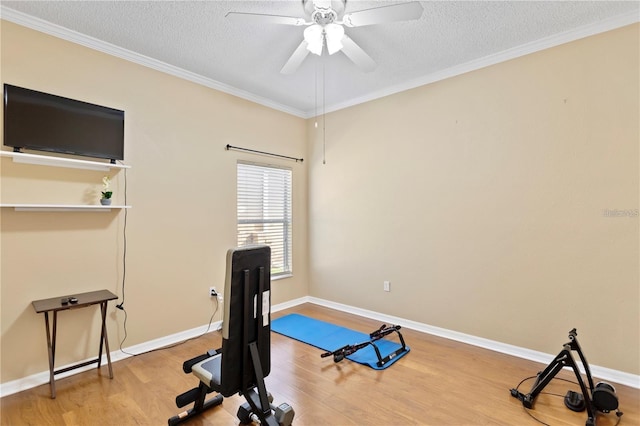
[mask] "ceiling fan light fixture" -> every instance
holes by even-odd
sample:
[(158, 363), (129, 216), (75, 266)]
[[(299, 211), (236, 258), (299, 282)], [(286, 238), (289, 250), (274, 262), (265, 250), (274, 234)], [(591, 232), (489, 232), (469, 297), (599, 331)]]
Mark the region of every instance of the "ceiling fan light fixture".
[(323, 45), (324, 39), (323, 28), (319, 25), (315, 24), (308, 27), (304, 30), (304, 39), (307, 44), (307, 48), (310, 52), (319, 56), (322, 54)]
[(330, 56), (343, 48), (342, 40), (345, 34), (344, 29), (341, 25), (335, 24), (329, 24), (324, 27), (324, 31), (326, 40), (328, 52)]

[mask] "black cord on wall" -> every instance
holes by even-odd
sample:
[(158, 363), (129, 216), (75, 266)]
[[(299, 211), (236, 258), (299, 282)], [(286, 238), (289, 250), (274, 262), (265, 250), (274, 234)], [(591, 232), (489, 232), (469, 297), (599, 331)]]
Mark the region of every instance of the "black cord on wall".
[[(122, 260), (123, 270), (121, 286), (122, 292), (122, 298), (120, 303), (116, 305), (116, 308), (123, 311), (125, 316), (123, 322), (124, 336), (120, 343), (119, 347), (122, 352), (127, 353), (121, 348), (127, 338), (127, 323), (128, 315), (124, 307), (125, 299), (126, 270), (127, 250), (127, 241), (126, 234), (127, 228), (128, 210), (126, 207), (124, 210), (123, 239), (123, 255)], [(127, 206), (127, 170), (124, 168), (124, 205)]]
[[(126, 272), (126, 266), (127, 244), (127, 233), (126, 235), (127, 228), (128, 210), (126, 207), (124, 210), (123, 239), (123, 257), (122, 262), (123, 266), (122, 283), (122, 300), (120, 304), (115, 306), (119, 309), (124, 310), (125, 294)], [(128, 170), (124, 169), (124, 205), (127, 206), (127, 171)], [(126, 323), (126, 314), (125, 316), (125, 325)], [(126, 335), (126, 327), (125, 329), (125, 337)]]
[[(127, 253), (127, 238), (126, 234), (127, 230), (128, 208), (125, 208), (123, 230), (123, 256), (122, 260), (123, 270), (121, 285), (122, 291), (122, 301), (115, 307), (124, 312), (124, 320), (123, 322), (124, 336), (119, 345), (120, 351), (131, 356), (136, 356), (152, 352), (171, 348), (199, 338), (203, 336), (209, 332), (214, 318), (219, 308), (219, 302), (217, 297), (214, 298), (216, 302), (215, 308), (209, 320), (207, 328), (202, 334), (173, 344), (158, 348), (149, 350), (141, 353), (135, 354), (127, 352), (123, 349), (123, 345), (128, 336), (127, 327), (128, 314), (124, 306), (125, 302), (126, 275)], [(127, 206), (127, 172), (124, 168), (124, 205)]]

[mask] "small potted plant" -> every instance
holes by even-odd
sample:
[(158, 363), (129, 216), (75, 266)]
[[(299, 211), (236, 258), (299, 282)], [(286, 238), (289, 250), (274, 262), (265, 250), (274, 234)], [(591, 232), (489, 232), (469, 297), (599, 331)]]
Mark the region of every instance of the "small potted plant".
[(110, 187), (110, 179), (108, 176), (104, 176), (102, 180), (103, 184), (103, 191), (101, 191), (102, 197), (100, 201), (102, 205), (111, 205), (111, 199), (113, 192), (109, 189)]

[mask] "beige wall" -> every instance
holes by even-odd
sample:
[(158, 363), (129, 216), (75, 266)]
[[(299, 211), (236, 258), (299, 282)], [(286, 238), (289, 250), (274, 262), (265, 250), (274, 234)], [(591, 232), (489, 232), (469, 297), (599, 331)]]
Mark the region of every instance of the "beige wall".
[[(274, 282), (274, 304), (309, 295), (548, 353), (557, 353), (570, 328), (576, 327), (590, 363), (639, 375), (639, 219), (603, 217), (604, 209), (637, 209), (639, 188), (638, 24), (327, 115), (326, 165), (322, 164), (322, 141), (312, 123), (3, 21), (1, 81), (124, 109), (127, 113), (125, 161), (133, 167), (126, 172), (128, 199), (126, 290), (127, 347), (207, 324), (213, 305), (204, 295), (205, 288), (223, 283), (225, 250), (235, 244), (235, 165), (238, 158), (290, 166), (294, 172), (294, 277)], [(1, 209), (1, 382), (14, 380), (47, 370), (43, 320), (31, 309), (30, 300), (105, 287), (121, 295), (124, 213), (22, 213)], [(86, 203), (97, 194), (103, 173), (21, 165), (2, 159), (2, 202)], [(59, 365), (94, 355), (97, 338), (97, 313), (88, 309), (60, 316)], [(303, 165), (224, 151), (226, 143), (305, 157)], [(110, 305), (108, 322), (113, 351), (123, 338), (123, 314)], [(113, 172), (117, 202), (123, 202), (125, 172)], [(382, 280), (391, 280), (392, 292), (382, 292)]]
[[(632, 25), (327, 115), (326, 124), (326, 165), (322, 164), (322, 134), (307, 123), (311, 142), (309, 203), (311, 296), (322, 298), (551, 354), (559, 353), (569, 330), (575, 326), (589, 363), (634, 374), (640, 374), (639, 217), (639, 25)], [(635, 217), (604, 217), (604, 209), (631, 209)], [(391, 292), (383, 293), (383, 280), (391, 280)]]
[[(306, 121), (193, 83), (9, 23), (2, 20), (1, 81), (126, 110), (125, 162), (133, 167), (126, 172), (128, 212), (125, 299), (128, 316), (124, 348), (208, 324), (215, 304), (206, 296), (209, 286), (223, 287), (226, 250), (235, 245), (236, 200), (235, 193), (235, 166), (239, 159), (286, 166), (293, 170), (294, 251), (293, 256), (294, 277), (273, 282), (273, 304), (307, 295), (307, 164), (224, 150), (226, 143), (306, 158)], [(31, 300), (106, 288), (122, 297), (124, 213), (50, 212), (18, 212), (5, 208), (1, 211), (1, 379), (4, 383), (48, 370), (44, 322), (31, 308)], [(16, 164), (2, 157), (2, 203), (96, 203), (104, 172)], [(59, 340), (57, 366), (95, 356), (99, 337), (97, 309), (87, 309), (59, 315)], [(116, 351), (123, 338), (124, 314), (110, 303), (108, 318), (111, 349)], [(123, 203), (125, 171), (112, 172), (116, 203)]]

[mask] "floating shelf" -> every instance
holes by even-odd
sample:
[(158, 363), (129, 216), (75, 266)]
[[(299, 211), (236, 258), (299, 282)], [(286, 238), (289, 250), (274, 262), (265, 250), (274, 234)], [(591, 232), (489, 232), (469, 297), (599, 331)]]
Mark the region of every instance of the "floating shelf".
[(70, 158), (50, 156), (8, 151), (0, 151), (0, 156), (11, 157), (15, 163), (21, 163), (68, 168), (75, 168), (102, 171), (108, 171), (113, 168), (118, 169), (125, 169), (130, 168), (130, 166), (121, 164), (115, 164), (96, 161), (82, 160)]
[(0, 208), (13, 208), (17, 211), (53, 211), (55, 212), (72, 211), (101, 212), (108, 212), (114, 209), (128, 209), (132, 206), (114, 205), (105, 206), (101, 205), (72, 205), (50, 204), (0, 204)]

